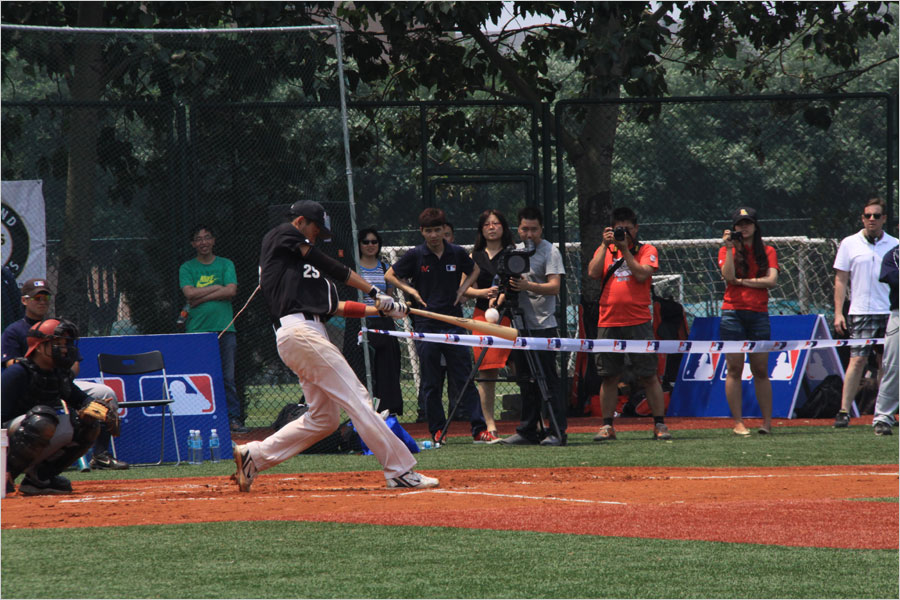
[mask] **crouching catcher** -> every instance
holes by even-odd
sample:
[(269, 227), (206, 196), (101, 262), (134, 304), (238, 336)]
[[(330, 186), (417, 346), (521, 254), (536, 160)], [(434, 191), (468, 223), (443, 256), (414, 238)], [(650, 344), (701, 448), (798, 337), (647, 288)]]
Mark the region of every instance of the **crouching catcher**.
[(36, 324), (28, 333), (27, 354), (2, 372), (2, 426), (8, 430), (9, 448), (7, 459), (7, 493), (14, 491), (16, 477), (25, 473), (18, 490), (25, 495), (72, 494), (71, 482), (59, 474), (88, 451), (99, 434), (101, 422), (105, 422), (112, 436), (119, 434), (118, 407), (115, 399), (91, 400), (73, 381), (72, 366), (78, 355), (76, 346), (79, 335), (76, 325), (64, 319), (47, 319)]

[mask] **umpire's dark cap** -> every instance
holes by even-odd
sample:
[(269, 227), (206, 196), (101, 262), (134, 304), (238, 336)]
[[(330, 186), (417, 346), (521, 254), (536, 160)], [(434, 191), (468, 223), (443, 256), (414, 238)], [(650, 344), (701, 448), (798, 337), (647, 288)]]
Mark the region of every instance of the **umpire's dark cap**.
[(748, 207), (742, 207), (733, 212), (731, 216), (733, 225), (743, 220), (751, 221), (754, 225), (758, 225), (756, 209)]
[(22, 286), (21, 291), (22, 296), (27, 296), (32, 297), (40, 293), (52, 293), (46, 280), (42, 278), (28, 279)]
[(320, 237), (327, 240), (331, 238), (332, 234), (330, 228), (330, 218), (322, 206), (317, 202), (310, 200), (299, 200), (291, 205), (289, 212), (290, 216), (294, 218), (301, 216), (317, 224), (320, 230)]

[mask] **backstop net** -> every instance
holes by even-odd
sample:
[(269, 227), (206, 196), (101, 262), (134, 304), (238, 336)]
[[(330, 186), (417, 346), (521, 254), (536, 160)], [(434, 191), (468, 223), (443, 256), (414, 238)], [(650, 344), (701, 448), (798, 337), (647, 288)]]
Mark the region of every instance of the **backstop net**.
[[(4, 187), (3, 210), (37, 211), (47, 230), (43, 239), (32, 238), (31, 250), (46, 249), (39, 265), (12, 259), (12, 240), (4, 236), (3, 263), (15, 267), (19, 280), (46, 275), (55, 291), (51, 313), (72, 316), (86, 336), (177, 332), (176, 320), (184, 303), (178, 280), (179, 265), (196, 256), (189, 239), (192, 228), (204, 224), (215, 231), (215, 254), (235, 262), (239, 290), (233, 304), (236, 311), (256, 288), (260, 242), (264, 234), (284, 214), (270, 209), (304, 197), (319, 200), (331, 213), (336, 240), (324, 248), (352, 248), (353, 212), (347, 152), (339, 38), (335, 26), (212, 30), (85, 30), (3, 25), (2, 181), (38, 181), (43, 206), (13, 207)], [(285, 403), (300, 398), (295, 377), (282, 365), (276, 353), (271, 323), (259, 296), (238, 321), (238, 384), (252, 426), (269, 425)], [(352, 255), (340, 257), (352, 265)]]

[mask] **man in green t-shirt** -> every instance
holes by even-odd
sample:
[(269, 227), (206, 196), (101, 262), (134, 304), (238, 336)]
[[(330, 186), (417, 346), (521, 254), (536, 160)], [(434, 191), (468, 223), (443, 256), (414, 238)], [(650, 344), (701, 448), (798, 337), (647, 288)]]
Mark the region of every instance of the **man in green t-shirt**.
[(233, 261), (214, 255), (215, 235), (208, 225), (199, 225), (192, 228), (189, 241), (196, 252), (196, 257), (182, 264), (179, 270), (179, 284), (190, 308), (186, 324), (187, 333), (204, 332), (219, 333), (228, 328), (219, 339), (220, 352), (227, 407), (231, 432), (244, 433), (249, 431), (245, 426), (235, 384), (236, 333), (233, 324), (229, 325), (233, 318), (232, 300), (237, 293), (237, 278)]

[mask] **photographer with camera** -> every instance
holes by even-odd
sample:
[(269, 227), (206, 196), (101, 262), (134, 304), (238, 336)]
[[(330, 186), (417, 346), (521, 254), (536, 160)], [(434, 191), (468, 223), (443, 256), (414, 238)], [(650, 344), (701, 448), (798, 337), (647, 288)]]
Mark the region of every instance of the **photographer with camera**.
[[(557, 297), (565, 271), (562, 256), (557, 248), (542, 238), (543, 231), (541, 210), (533, 206), (526, 206), (518, 212), (518, 233), (521, 241), (513, 252), (505, 252), (501, 274), (501, 288), (505, 293), (509, 304), (520, 309), (523, 323), (529, 337), (558, 337), (556, 315)], [(513, 355), (518, 377), (529, 373), (535, 381), (519, 382), (522, 400), (522, 419), (514, 435), (501, 440), (500, 444), (559, 446), (566, 444), (566, 406), (563, 398), (558, 394), (559, 380), (554, 351), (532, 352), (537, 368), (532, 368), (525, 351), (515, 351)], [(558, 433), (551, 430), (542, 440), (538, 431), (543, 399), (538, 377), (544, 378)]]
[[(774, 248), (764, 244), (755, 209), (743, 207), (735, 211), (732, 216), (733, 228), (723, 232), (723, 247), (719, 249), (718, 262), (726, 284), (720, 327), (720, 339), (724, 341), (753, 341), (770, 339), (770, 328), (768, 310), (768, 290), (776, 285), (778, 274), (777, 254)], [(725, 355), (727, 369), (725, 387), (727, 401), (735, 424), (733, 430), (734, 435), (747, 436), (751, 434), (742, 421), (742, 377), (744, 365), (744, 353), (729, 353)], [(749, 353), (749, 361), (757, 400), (763, 419), (759, 434), (769, 434), (771, 430), (772, 404), (772, 390), (769, 378), (767, 353)]]
[[(602, 279), (599, 306), (597, 338), (624, 340), (650, 340), (654, 338), (650, 308), (651, 304), (652, 274), (658, 269), (658, 251), (653, 245), (639, 243), (637, 218), (633, 210), (627, 207), (619, 207), (612, 211), (612, 227), (605, 228), (601, 244), (596, 251), (588, 267), (588, 275), (594, 279)], [(613, 422), (618, 393), (617, 385), (626, 368), (626, 355), (622, 353), (598, 353), (597, 358), (598, 373), (602, 379), (601, 390), (603, 425), (593, 440), (599, 442), (616, 440)], [(657, 374), (658, 358), (655, 354), (627, 354), (635, 378), (644, 388), (654, 421), (653, 439), (668, 440), (672, 437), (664, 421), (665, 408), (662, 388)]]

